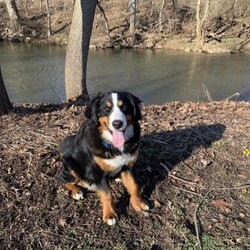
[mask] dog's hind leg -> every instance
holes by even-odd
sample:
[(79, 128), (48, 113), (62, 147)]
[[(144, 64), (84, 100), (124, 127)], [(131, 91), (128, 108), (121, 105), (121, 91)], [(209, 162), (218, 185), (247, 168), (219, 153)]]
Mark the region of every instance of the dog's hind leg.
[(69, 190), (71, 197), (75, 199), (76, 200), (77, 200), (83, 199), (83, 193), (80, 187), (77, 186), (77, 182), (69, 182), (68, 184), (67, 182), (65, 186), (67, 190)]

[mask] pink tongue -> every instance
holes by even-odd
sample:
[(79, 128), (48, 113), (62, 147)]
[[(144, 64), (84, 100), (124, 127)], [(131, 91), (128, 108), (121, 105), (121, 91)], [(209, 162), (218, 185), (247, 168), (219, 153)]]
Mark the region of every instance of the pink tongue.
[(113, 131), (112, 142), (115, 147), (119, 148), (123, 146), (125, 141), (124, 137), (123, 132), (115, 131)]

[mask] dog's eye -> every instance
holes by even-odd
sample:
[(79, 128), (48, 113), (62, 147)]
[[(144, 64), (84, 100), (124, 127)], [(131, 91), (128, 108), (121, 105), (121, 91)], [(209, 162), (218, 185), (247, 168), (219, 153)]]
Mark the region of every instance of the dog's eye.
[(124, 104), (123, 104), (118, 107), (121, 109), (119, 110), (124, 111), (126, 107), (125, 106)]
[(111, 111), (111, 107), (107, 106), (106, 105), (105, 110), (106, 112), (110, 112)]

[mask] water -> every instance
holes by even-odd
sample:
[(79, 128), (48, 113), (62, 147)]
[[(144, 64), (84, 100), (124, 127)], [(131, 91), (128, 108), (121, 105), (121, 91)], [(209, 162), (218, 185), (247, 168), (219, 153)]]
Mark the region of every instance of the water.
[[(238, 92), (242, 94), (240, 98), (242, 100), (250, 101), (250, 54), (228, 54), (210, 55), (159, 50), (155, 51), (147, 50), (98, 50), (96, 51), (90, 51), (87, 77), (88, 89), (91, 96), (99, 92), (121, 89), (131, 91), (141, 98), (146, 103), (160, 104), (169, 101), (207, 101), (208, 97), (204, 92), (203, 88), (204, 84), (213, 100), (222, 100)], [(20, 44), (10, 44), (0, 43), (0, 63), (7, 90), (12, 102), (58, 102), (65, 100), (64, 77), (65, 48), (57, 46), (40, 46)]]

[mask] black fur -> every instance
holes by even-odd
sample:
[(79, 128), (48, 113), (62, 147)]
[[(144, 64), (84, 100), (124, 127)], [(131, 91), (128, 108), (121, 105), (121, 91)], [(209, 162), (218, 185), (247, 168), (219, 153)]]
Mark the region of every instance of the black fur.
[[(58, 147), (61, 154), (62, 162), (65, 168), (76, 173), (79, 178), (90, 184), (95, 183), (100, 190), (109, 190), (109, 178), (118, 175), (105, 171), (98, 166), (94, 160), (94, 155), (106, 159), (111, 159), (118, 155), (122, 155), (122, 152), (111, 144), (106, 147), (98, 131), (98, 118), (104, 116), (108, 116), (110, 111), (105, 106), (107, 101), (111, 94), (111, 92), (104, 94), (100, 94), (92, 100), (90, 106), (86, 107), (85, 116), (89, 119), (84, 125), (82, 125), (77, 134), (65, 138)], [(140, 136), (140, 127), (138, 121), (141, 117), (140, 105), (141, 101), (136, 97), (130, 93), (126, 92), (116, 92), (119, 94), (119, 98), (123, 101), (124, 105), (122, 112), (127, 115), (128, 114), (134, 117), (134, 122), (133, 126), (134, 132), (134, 136), (125, 142), (123, 153), (132, 154), (138, 149)], [(127, 166), (123, 166), (122, 171), (128, 168)]]

